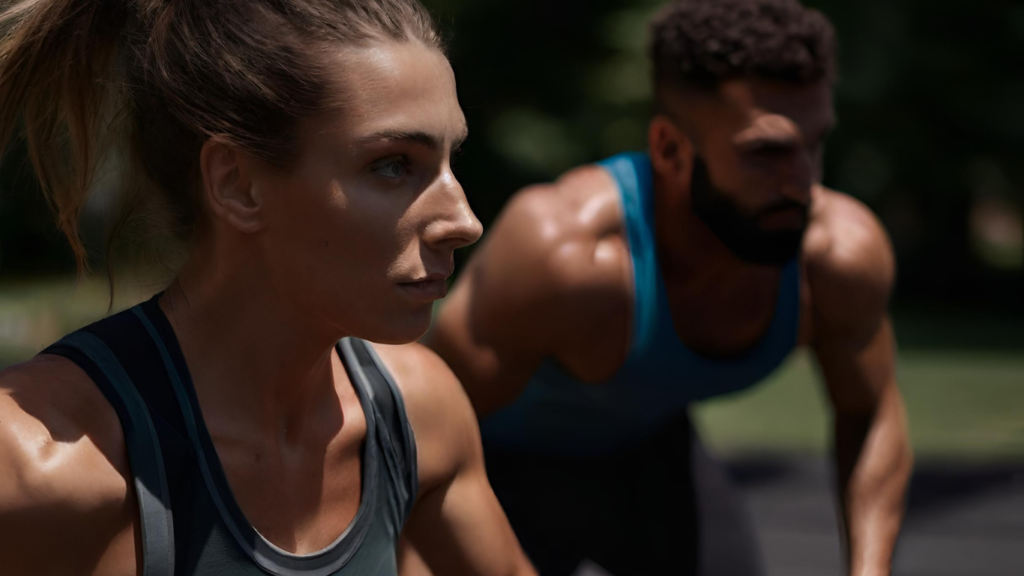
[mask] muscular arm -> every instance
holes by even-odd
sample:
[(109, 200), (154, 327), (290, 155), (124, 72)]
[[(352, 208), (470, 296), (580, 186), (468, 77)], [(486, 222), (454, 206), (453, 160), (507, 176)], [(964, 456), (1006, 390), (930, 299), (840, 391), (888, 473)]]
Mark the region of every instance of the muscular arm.
[(587, 167), (574, 171), (555, 184), (528, 188), (515, 195), (478, 249), (446, 301), (426, 343), (448, 363), (463, 384), (478, 415), (484, 417), (516, 399), (544, 359), (554, 357), (584, 380), (595, 379), (586, 372), (611, 372), (624, 360), (629, 326), (631, 276), (627, 247), (621, 235), (621, 215), (613, 182), (602, 169)]
[[(527, 576), (535, 574), (524, 554), (487, 480), (477, 424), (472, 408), (459, 383), (450, 370), (436, 355), (420, 345), (395, 347), (378, 346), (381, 356), (395, 375), (403, 394), (409, 419), (416, 437), (420, 486), (419, 497), (403, 534), (415, 547), (422, 559), (435, 574), (458, 576)], [(405, 558), (402, 573), (407, 575), (414, 573)]]
[(129, 576), (137, 573), (134, 531), (134, 500), (123, 475), (128, 469), (117, 416), (84, 374), (62, 358), (43, 357), (0, 373), (0, 556), (3, 574), (12, 576), (82, 574)]
[(813, 346), (833, 404), (835, 445), (841, 503), (845, 521), (850, 571), (853, 576), (888, 575), (891, 569), (891, 560), (902, 517), (903, 500), (912, 465), (903, 404), (895, 376), (895, 344), (891, 324), (886, 310), (894, 276), (893, 253), (883, 230), (867, 209), (849, 198), (837, 194), (830, 196), (831, 211), (828, 242), (820, 253), (809, 258), (808, 270), (813, 306)]
[(446, 361), (459, 377), (480, 416), (494, 411), (517, 397), (552, 345), (543, 332), (532, 338), (526, 338), (539, 315), (554, 312), (556, 296), (543, 260), (534, 256), (541, 252), (540, 238), (531, 232), (534, 226), (532, 201), (519, 194), (500, 217), (460, 276), (425, 342)]

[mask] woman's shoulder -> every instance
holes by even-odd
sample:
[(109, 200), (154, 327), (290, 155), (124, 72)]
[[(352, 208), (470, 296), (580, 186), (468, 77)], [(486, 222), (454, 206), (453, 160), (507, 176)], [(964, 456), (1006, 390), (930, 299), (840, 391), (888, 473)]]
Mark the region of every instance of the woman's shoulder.
[(467, 397), (458, 379), (449, 367), (434, 351), (419, 343), (399, 345), (372, 344), (392, 375), (402, 395), (408, 411), (415, 413), (423, 412), (452, 411), (460, 412), (467, 410), (472, 413)]
[(416, 438), (421, 485), (429, 485), (442, 480), (460, 467), (463, 462), (479, 448), (479, 431), (477, 421), (469, 400), (458, 379), (444, 361), (430, 349), (418, 343), (397, 346), (374, 344), (375, 349), (391, 373), (402, 395), (407, 415)]
[(4, 449), (22, 446), (30, 449), (34, 459), (47, 460), (64, 452), (88, 449), (107, 460), (117, 469), (122, 462), (127, 467), (122, 433), (116, 413), (89, 377), (77, 364), (61, 356), (42, 354), (26, 362), (9, 368), (0, 372), (0, 440)]
[(0, 372), (0, 539), (7, 544), (25, 542), (27, 547), (14, 551), (32, 557), (31, 543), (37, 538), (43, 538), (39, 545), (52, 551), (64, 534), (85, 544), (109, 533), (111, 538), (131, 527), (134, 514), (132, 506), (127, 506), (129, 469), (121, 429), (115, 412), (86, 374), (71, 361), (57, 356), (41, 355), (29, 361)]

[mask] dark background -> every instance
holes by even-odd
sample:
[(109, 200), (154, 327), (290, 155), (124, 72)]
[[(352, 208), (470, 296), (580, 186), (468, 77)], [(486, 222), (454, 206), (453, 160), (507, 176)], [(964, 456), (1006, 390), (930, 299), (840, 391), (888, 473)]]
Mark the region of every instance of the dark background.
[[(896, 304), (928, 304), (1020, 312), (1024, 309), (1024, 234), (1020, 226), (1024, 193), (1024, 5), (1000, 1), (810, 1), (833, 19), (841, 42), (841, 77), (835, 92), (839, 125), (827, 149), (825, 183), (862, 199), (880, 215), (892, 235), (900, 265)], [(569, 167), (627, 149), (644, 147), (649, 95), (645, 49), (647, 18), (661, 2), (571, 0), (465, 1), (430, 1), (451, 38), (451, 53), (472, 135), (457, 170), (482, 221), (489, 222), (508, 196), (523, 184), (550, 179)]]
[[(818, 0), (810, 3), (832, 18), (841, 42), (841, 77), (835, 92), (839, 125), (827, 148), (825, 184), (860, 197), (880, 215), (892, 236), (900, 261), (896, 304), (928, 304), (1018, 314), (1024, 312), (1024, 256), (1021, 215), (1024, 210), (1024, 28), (1024, 6), (1019, 2), (942, 0)], [(455, 167), (481, 220), (489, 224), (509, 195), (525, 184), (551, 179), (567, 168), (624, 150), (644, 148), (650, 94), (645, 55), (646, 20), (662, 2), (615, 0), (427, 0), (446, 37), (472, 135)], [(0, 276), (69, 271), (72, 263), (25, 169), (24, 154), (15, 148), (0, 171)]]

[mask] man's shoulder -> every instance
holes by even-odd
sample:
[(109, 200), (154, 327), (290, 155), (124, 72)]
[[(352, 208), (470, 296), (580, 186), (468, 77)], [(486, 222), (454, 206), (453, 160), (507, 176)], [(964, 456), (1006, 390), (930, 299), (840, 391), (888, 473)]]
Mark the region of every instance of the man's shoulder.
[(816, 206), (812, 223), (809, 228), (805, 245), (805, 256), (808, 267), (813, 271), (832, 276), (846, 277), (850, 281), (864, 282), (884, 287), (891, 285), (895, 268), (895, 262), (891, 245), (883, 226), (870, 208), (851, 196), (837, 191), (821, 188), (816, 199)]
[(515, 193), (509, 200), (502, 212), (498, 224), (509, 222), (540, 232), (544, 239), (552, 242), (569, 241), (583, 237), (597, 237), (621, 225), (621, 215), (616, 184), (607, 171), (595, 165), (585, 165), (569, 171), (553, 182), (528, 186)]
[(880, 221), (868, 207), (849, 195), (822, 187), (815, 191), (815, 206), (804, 247), (804, 258), (815, 310), (828, 316), (851, 316), (850, 320), (858, 316), (884, 312), (895, 280), (895, 259), (889, 239)]
[(569, 292), (588, 289), (607, 282), (609, 271), (614, 275), (627, 263), (622, 260), (629, 253), (612, 248), (626, 246), (621, 207), (615, 182), (605, 170), (595, 165), (587, 165), (569, 171), (553, 183), (530, 186), (516, 193), (509, 201), (489, 235), (483, 257), (518, 273), (532, 274), (547, 285), (548, 291)]

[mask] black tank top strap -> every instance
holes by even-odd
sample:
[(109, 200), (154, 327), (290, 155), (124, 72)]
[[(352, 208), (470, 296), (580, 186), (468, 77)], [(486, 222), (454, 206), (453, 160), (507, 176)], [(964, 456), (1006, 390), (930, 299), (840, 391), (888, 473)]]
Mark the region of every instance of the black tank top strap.
[[(129, 309), (85, 327), (81, 331), (93, 334), (102, 340), (119, 360), (146, 405), (159, 437), (172, 496), (188, 489), (190, 483), (185, 472), (187, 468), (184, 464), (192, 458), (191, 448), (187, 439), (183, 417), (177, 405), (167, 372), (163, 368), (157, 347), (138, 318)], [(159, 294), (136, 307), (158, 307)], [(179, 536), (185, 527), (179, 525), (176, 529)]]
[[(334, 573), (346, 564), (358, 550), (369, 529), (377, 490), (375, 457), (376, 453), (373, 441), (367, 442), (363, 460), (364, 496), (356, 515), (346, 533), (329, 547), (310, 555), (291, 554), (275, 546), (256, 531), (246, 518), (232, 491), (201, 413), (198, 401), (184, 357), (169, 322), (155, 302), (151, 301), (130, 310), (142, 324), (158, 351), (159, 360), (170, 379), (171, 387), (184, 419), (186, 433), (195, 455), (195, 462), (208, 495), (217, 512), (217, 517), (246, 556), (265, 572), (279, 576), (326, 576)], [(368, 431), (374, 430), (374, 421), (367, 417)]]
[(417, 483), (415, 443), (398, 387), (371, 346), (359, 340), (345, 339), (336, 346), (367, 420), (367, 435), (362, 454), (362, 492), (359, 508), (349, 527), (329, 546), (312, 554), (299, 555), (286, 552), (268, 541), (248, 522), (232, 493), (201, 412), (185, 359), (170, 323), (158, 305), (159, 294), (147, 302), (83, 328), (43, 352), (66, 357), (84, 369), (114, 408), (122, 426), (140, 513), (143, 576), (193, 576), (212, 574), (227, 576), (252, 576), (269, 573), (278, 576), (347, 576), (359, 574), (396, 575), (395, 554), (400, 532), (415, 500)]
[(360, 339), (346, 338), (339, 342), (338, 350), (353, 382), (366, 386), (379, 422), (378, 431), (388, 469), (394, 485), (404, 490), (399, 495), (403, 500), (397, 508), (403, 511), (403, 517), (395, 520), (400, 526), (408, 517), (416, 500), (418, 489), (417, 453), (414, 434), (408, 420), (402, 395), (394, 379), (384, 363), (370, 344)]
[(116, 412), (123, 431), (128, 459), (131, 468), (139, 511), (144, 576), (173, 576), (175, 563), (174, 529), (170, 493), (161, 443), (150, 412), (118, 357), (99, 336), (85, 330), (81, 330), (68, 336), (45, 350), (44, 353), (63, 356), (74, 362), (84, 370), (99, 388)]

